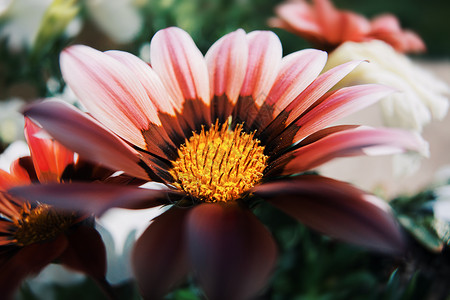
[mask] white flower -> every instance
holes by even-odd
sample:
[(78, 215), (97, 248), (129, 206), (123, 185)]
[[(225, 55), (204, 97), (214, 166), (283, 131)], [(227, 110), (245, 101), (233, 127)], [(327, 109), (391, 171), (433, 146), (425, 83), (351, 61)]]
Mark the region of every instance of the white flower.
[(113, 285), (121, 283), (132, 278), (132, 273), (130, 267), (130, 258), (132, 247), (137, 239), (148, 226), (152, 219), (165, 211), (166, 208), (157, 207), (143, 210), (134, 210), (114, 208), (107, 211), (98, 221), (98, 226), (96, 228), (101, 235), (106, 247), (107, 255), (107, 263), (108, 267), (107, 271), (106, 278)]
[(11, 0), (6, 6), (8, 7), (3, 9), (2, 19), (6, 19), (6, 22), (0, 33), (0, 39), (6, 38), (8, 41), (8, 46), (14, 50), (22, 50), (24, 47), (29, 48), (33, 45), (39, 30), (42, 19), (47, 9), (52, 2), (52, 0)]
[(20, 139), (24, 139), (23, 129), (24, 125), (24, 119), (19, 110), (25, 103), (22, 99), (14, 98), (9, 100), (3, 101), (0, 102), (0, 142), (5, 144), (9, 144), (16, 140)]
[(135, 0), (90, 0), (85, 2), (88, 9), (88, 13), (97, 26), (109, 36), (113, 40), (118, 43), (126, 43), (131, 41), (135, 38), (142, 28), (143, 22), (142, 16), (139, 13), (138, 8), (135, 4)]
[(376, 40), (362, 43), (346, 42), (330, 54), (326, 69), (329, 69), (339, 64), (352, 60), (367, 60), (371, 63), (364, 63), (359, 66), (342, 81), (342, 85), (353, 83), (380, 83), (396, 88), (398, 92), (394, 93), (380, 101), (385, 124), (392, 127), (399, 127), (419, 131), (434, 118), (440, 120), (445, 117), (449, 105), (447, 97), (450, 91), (449, 86), (432, 74), (417, 65), (404, 55), (397, 52), (390, 46), (382, 41)]

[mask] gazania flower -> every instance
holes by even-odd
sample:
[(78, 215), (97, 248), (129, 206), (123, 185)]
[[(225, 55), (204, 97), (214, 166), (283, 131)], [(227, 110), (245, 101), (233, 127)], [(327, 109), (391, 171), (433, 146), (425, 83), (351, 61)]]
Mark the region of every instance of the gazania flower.
[[(84, 157), (142, 179), (161, 182), (160, 189), (136, 189), (135, 193), (112, 193), (109, 186), (91, 184), (51, 185), (13, 190), (14, 194), (32, 194), (34, 199), (64, 206), (74, 205), (98, 213), (112, 206), (140, 208), (172, 203), (171, 208), (156, 218), (137, 241), (133, 253), (133, 268), (141, 292), (146, 299), (159, 299), (192, 270), (208, 299), (249, 299), (261, 291), (275, 267), (277, 252), (275, 243), (269, 232), (248, 209), (262, 199), (314, 229), (345, 241), (393, 254), (401, 254), (406, 247), (401, 232), (384, 202), (345, 183), (305, 172), (336, 157), (391, 151), (421, 150), (423, 141), (407, 132), (354, 126), (328, 126), (341, 117), (373, 103), (379, 98), (391, 92), (390, 88), (377, 85), (354, 86), (327, 93), (329, 89), (360, 63), (352, 62), (337, 67), (319, 76), (327, 60), (327, 53), (317, 50), (303, 50), (282, 58), (281, 44), (274, 33), (257, 31), (246, 34), (242, 29), (228, 34), (215, 43), (204, 57), (186, 32), (178, 28), (169, 28), (156, 33), (151, 43), (151, 67), (131, 54), (117, 51), (102, 52), (80, 45), (69, 47), (61, 55), (62, 72), (66, 81), (93, 117), (61, 102), (47, 102), (31, 105), (24, 113), (35, 119), (58, 140)], [(70, 193), (70, 199), (60, 199), (63, 193)]]
[[(13, 162), (10, 173), (0, 170), (0, 288), (2, 295), (2, 299), (9, 299), (24, 278), (30, 274), (37, 273), (51, 262), (58, 262), (72, 269), (80, 271), (91, 276), (102, 285), (106, 287), (104, 278), (106, 269), (105, 249), (100, 236), (90, 223), (90, 219), (85, 215), (73, 212), (64, 212), (44, 203), (28, 202), (25, 197), (15, 197), (8, 193), (7, 189), (15, 186), (28, 185), (34, 182), (48, 183), (66, 181), (70, 172), (74, 176), (84, 174), (88, 171), (81, 163), (77, 165), (73, 153), (54, 141), (35, 136), (41, 129), (26, 118), (25, 133), (31, 152), (31, 156), (21, 158)], [(106, 171), (102, 168), (96, 171), (99, 175), (101, 170)]]
[(419, 36), (413, 32), (402, 29), (396, 17), (392, 15), (388, 14), (381, 15), (370, 21), (363, 16), (350, 11), (340, 10), (336, 9), (329, 0), (314, 0), (310, 3), (304, 0), (295, 0), (281, 4), (276, 9), (277, 18), (273, 18), (269, 20), (269, 25), (276, 27), (285, 29), (303, 37), (313, 43), (316, 47), (330, 51), (346, 41), (360, 42), (373, 40), (374, 39), (381, 40), (389, 44), (399, 52), (403, 53), (410, 52), (421, 52), (425, 51), (425, 45)]

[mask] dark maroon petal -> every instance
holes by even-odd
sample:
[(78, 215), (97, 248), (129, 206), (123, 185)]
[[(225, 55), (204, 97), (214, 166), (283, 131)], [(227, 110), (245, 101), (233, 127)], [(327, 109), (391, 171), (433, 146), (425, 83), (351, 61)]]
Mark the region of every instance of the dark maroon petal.
[(68, 242), (64, 236), (61, 236), (54, 241), (42, 243), (35, 243), (22, 248), (2, 265), (0, 267), (0, 283), (1, 299), (12, 299), (15, 291), (19, 287), (21, 283), (27, 276), (38, 273), (46, 266), (60, 256), (67, 246)]
[(99, 163), (114, 170), (121, 170), (129, 174), (140, 178), (147, 179), (155, 177), (153, 169), (139, 158), (139, 154), (118, 137), (114, 135), (95, 120), (87, 115), (82, 113), (65, 103), (57, 101), (49, 101), (30, 105), (25, 109), (24, 114), (39, 122), (42, 127), (52, 135), (57, 140), (66, 147), (76, 152), (86, 159), (88, 159), (95, 163)]
[(61, 263), (71, 269), (81, 272), (94, 278), (94, 279), (101, 280), (105, 277), (106, 269), (106, 250), (100, 235), (93, 227), (83, 225), (79, 225), (72, 233), (67, 234), (68, 246), (59, 259)]
[(174, 207), (156, 218), (136, 242), (132, 256), (132, 262), (133, 268), (141, 294), (146, 299), (160, 299), (185, 277), (188, 272), (187, 250), (186, 250), (184, 230), (186, 216), (188, 211), (185, 209)]
[(180, 197), (178, 193), (168, 188), (154, 189), (141, 188), (134, 186), (129, 186), (95, 183), (78, 183), (58, 184), (41, 184), (22, 186), (12, 188), (7, 192), (12, 195), (32, 201), (50, 204), (62, 209), (77, 210), (100, 215), (110, 208), (113, 207), (136, 209), (148, 208), (170, 203)]
[(314, 229), (331, 236), (351, 243), (363, 246), (379, 251), (394, 254), (402, 254), (405, 249), (405, 241), (400, 228), (394, 218), (388, 205), (382, 200), (372, 195), (366, 193), (346, 183), (319, 176), (307, 175), (265, 184), (257, 187), (252, 191), (254, 195), (258, 196), (268, 201), (276, 207)]
[(277, 256), (277, 252), (275, 242), (268, 231), (249, 210), (241, 209), (236, 202), (231, 204), (203, 204), (194, 208), (189, 215), (188, 224), (188, 238), (189, 252), (194, 270), (208, 299), (212, 300), (227, 299), (247, 299), (256, 295), (266, 284), (274, 268)]

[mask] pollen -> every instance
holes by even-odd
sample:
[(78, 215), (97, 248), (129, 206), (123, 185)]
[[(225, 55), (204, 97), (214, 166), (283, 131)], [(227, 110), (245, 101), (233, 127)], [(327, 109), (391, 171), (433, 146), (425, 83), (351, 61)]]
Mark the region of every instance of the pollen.
[(199, 200), (205, 202), (224, 202), (236, 200), (242, 194), (254, 186), (261, 180), (266, 163), (267, 156), (263, 154), (264, 149), (259, 140), (254, 138), (255, 132), (249, 134), (242, 131), (243, 126), (239, 125), (233, 130), (228, 129), (228, 123), (221, 125), (217, 123), (208, 130), (202, 129), (200, 133), (195, 133), (178, 149), (178, 158), (172, 162), (173, 166), (170, 171), (175, 180), (174, 185)]
[(39, 204), (34, 208), (28, 203), (24, 203), (20, 215), (22, 217), (13, 220), (16, 230), (14, 234), (17, 245), (22, 246), (26, 246), (34, 243), (46, 241), (56, 238), (60, 234), (67, 230), (73, 223), (75, 219), (75, 215), (69, 214), (63, 214), (51, 206), (44, 204)]

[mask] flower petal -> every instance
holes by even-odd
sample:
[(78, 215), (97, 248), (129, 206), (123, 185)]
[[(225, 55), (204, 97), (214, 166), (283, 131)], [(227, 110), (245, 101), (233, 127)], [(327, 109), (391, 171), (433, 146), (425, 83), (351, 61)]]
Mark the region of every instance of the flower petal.
[(244, 122), (244, 126), (250, 125), (257, 114), (257, 110), (265, 100), (276, 78), (282, 57), (282, 47), (277, 35), (269, 31), (254, 31), (247, 34), (248, 52), (249, 50), (246, 74), (235, 109), (233, 118), (239, 123)]
[(177, 105), (187, 111), (183, 113), (183, 116), (189, 119), (188, 122), (193, 129), (199, 125), (193, 123), (206, 124), (211, 124), (209, 110), (210, 96), (208, 74), (207, 66), (202, 54), (196, 46), (190, 35), (180, 28), (171, 27), (158, 31), (153, 37), (151, 43), (151, 64), (153, 68), (160, 77), (171, 97), (176, 101)]
[(67, 246), (67, 239), (63, 236), (61, 236), (54, 241), (43, 243), (35, 243), (22, 248), (10, 258), (2, 265), (0, 267), (0, 287), (2, 295), (2, 299), (13, 299), (14, 292), (20, 285), (23, 280), (29, 275), (38, 273), (46, 266), (56, 259), (64, 250)]
[(275, 165), (280, 165), (282, 160), (289, 157), (290, 161), (284, 166), (282, 175), (295, 174), (309, 170), (337, 157), (344, 157), (360, 155), (383, 155), (401, 153), (407, 151), (416, 151), (426, 155), (428, 151), (427, 144), (419, 135), (404, 130), (388, 129), (376, 129), (364, 127), (357, 127), (359, 128), (340, 131), (328, 135), (316, 141), (291, 152), (273, 163)]
[(90, 276), (96, 280), (101, 281), (104, 279), (106, 272), (106, 250), (100, 235), (92, 226), (79, 225), (74, 231), (67, 235), (68, 241), (68, 246), (59, 258), (62, 264), (69, 268), (83, 273)]
[(316, 131), (321, 129), (335, 121), (345, 116), (349, 115), (374, 103), (387, 95), (391, 94), (394, 90), (390, 87), (374, 84), (367, 84), (343, 88), (331, 93), (329, 96), (325, 95), (323, 100), (318, 100), (320, 103), (300, 117), (298, 121), (295, 122), (295, 126), (300, 128), (295, 136), (294, 141), (297, 141)]
[(87, 115), (80, 112), (66, 103), (59, 101), (49, 101), (28, 106), (24, 112), (25, 115), (32, 118), (40, 123), (46, 131), (65, 146), (73, 150), (85, 158), (93, 162), (102, 164), (114, 170), (121, 170), (130, 175), (145, 179), (149, 179), (154, 173), (139, 157), (139, 153), (134, 150), (92, 118)]
[(245, 32), (241, 29), (237, 30), (224, 36), (211, 46), (205, 56), (208, 67), (210, 88), (211, 106), (211, 112), (212, 120), (218, 119), (222, 124), (231, 114), (233, 107), (237, 100), (246, 74), (248, 55), (248, 46)]
[(156, 218), (136, 242), (134, 248), (132, 255), (132, 260), (133, 268), (141, 294), (146, 299), (160, 299), (187, 275), (188, 271), (187, 249), (185, 243), (185, 236), (184, 232), (187, 210), (173, 207)]
[(177, 121), (176, 114), (176, 109), (181, 109), (181, 107), (177, 107), (177, 103), (170, 96), (156, 72), (146, 63), (137, 57), (127, 52), (119, 51), (107, 51), (106, 54), (118, 60), (127, 67), (128, 67), (135, 77), (139, 80), (146, 92), (149, 98), (157, 110), (159, 118), (162, 124), (163, 129), (168, 133), (168, 135), (172, 140), (176, 144), (180, 142), (180, 137), (183, 137), (181, 142), (184, 142), (184, 135)]
[(233, 204), (201, 204), (192, 209), (189, 215), (187, 231), (189, 251), (194, 270), (208, 299), (214, 300), (221, 299), (250, 299), (264, 287), (272, 272), (276, 261), (277, 253), (276, 246), (270, 234), (267, 230), (250, 211), (241, 208), (234, 202)]
[[(61, 71), (65, 80), (83, 104), (93, 116), (114, 132), (131, 143), (143, 149), (154, 151), (153, 147), (161, 147), (167, 144), (167, 136), (161, 126), (156, 107), (149, 99), (145, 90), (130, 70), (117, 60), (101, 52), (87, 46), (77, 45), (65, 49), (60, 56)], [(146, 138), (150, 134), (153, 138)]]
[[(276, 140), (283, 130), (299, 117), (312, 105), (341, 80), (357, 66), (362, 62), (360, 61), (350, 61), (352, 62), (345, 63), (334, 68), (321, 75), (316, 79), (285, 108), (283, 112), (279, 114), (269, 126), (267, 126), (261, 134), (263, 136), (267, 136), (266, 143), (269, 144), (274, 139)], [(292, 143), (292, 140), (287, 142)]]
[(260, 111), (254, 122), (253, 128), (257, 129), (261, 129), (271, 121), (311, 83), (315, 80), (322, 70), (326, 63), (327, 57), (327, 53), (323, 51), (312, 49), (305, 49), (286, 56), (282, 59), (279, 71), (275, 81), (260, 110)]
[(379, 251), (394, 254), (403, 254), (406, 248), (405, 241), (400, 228), (393, 216), (388, 205), (382, 200), (353, 187), (349, 184), (320, 176), (304, 175), (285, 180), (260, 185), (252, 190), (253, 194), (266, 200), (281, 210), (308, 226), (323, 233), (350, 243), (370, 248)]
[(7, 191), (11, 195), (36, 202), (46, 203), (62, 209), (74, 210), (101, 215), (109, 208), (114, 207), (134, 209), (144, 208), (148, 208), (171, 203), (179, 198), (179, 194), (168, 188), (154, 189), (148, 189), (131, 186), (118, 185), (89, 182), (90, 183), (46, 184), (40, 184), (14, 187)]
[(35, 171), (38, 178), (41, 183), (50, 182), (59, 182), (64, 169), (70, 164), (74, 162), (74, 153), (53, 140), (49, 138), (41, 137), (39, 135), (42, 129), (30, 120), (29, 118), (25, 118), (25, 136), (30, 149), (32, 161), (33, 161)]

